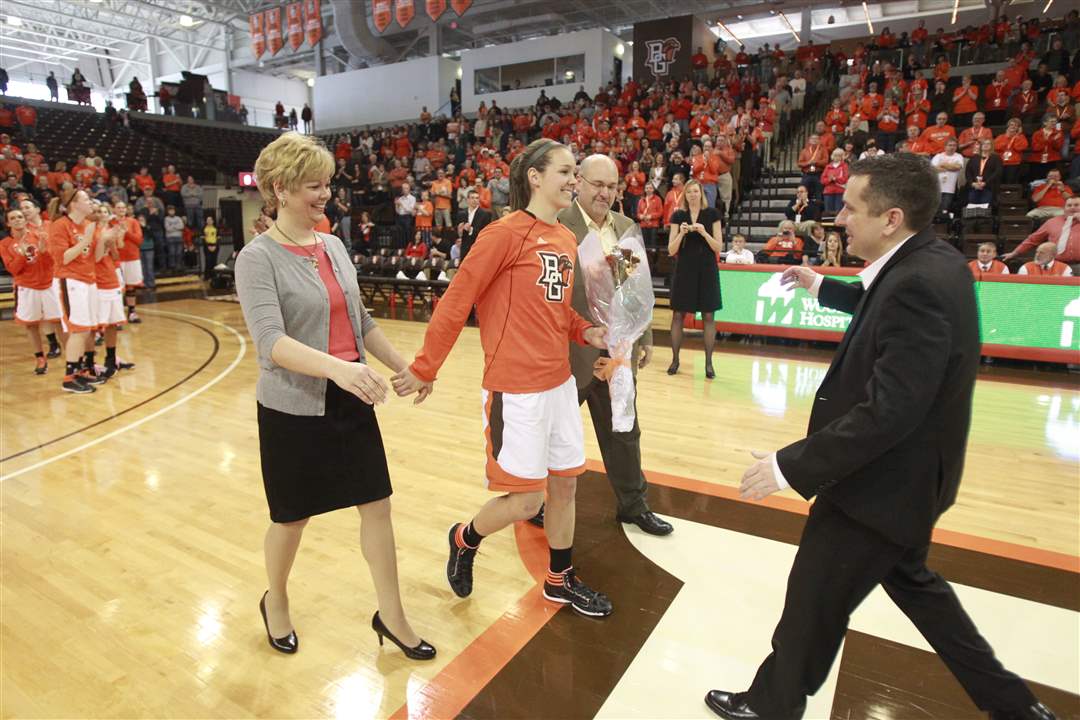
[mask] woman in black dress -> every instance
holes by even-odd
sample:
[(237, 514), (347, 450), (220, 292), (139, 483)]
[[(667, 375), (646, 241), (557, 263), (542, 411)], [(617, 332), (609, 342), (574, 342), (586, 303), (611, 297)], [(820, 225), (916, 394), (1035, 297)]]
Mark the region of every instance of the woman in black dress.
[(238, 254), (235, 269), (237, 292), (256, 350), (260, 369), (256, 397), (262, 475), (271, 521), (263, 542), (269, 587), (259, 604), (270, 645), (282, 653), (296, 653), (299, 641), (289, 614), (288, 578), (308, 518), (345, 507), (357, 507), (361, 520), (360, 544), (371, 573), (379, 605), (371, 624), (382, 645), (384, 636), (399, 646), (409, 658), (425, 660), (435, 657), (435, 650), (412, 630), (401, 603), (389, 497), (392, 492), (385, 453), (374, 405), (386, 399), (388, 384), (365, 362), (368, 352), (396, 372), (407, 365), (363, 307), (350, 254), (338, 237), (313, 231), (330, 199), (330, 181), (335, 164), (331, 155), (314, 137), (293, 132), (282, 135), (262, 150), (256, 164), (259, 191), (276, 208), (276, 218)]
[(671, 217), (668, 251), (676, 261), (670, 299), (672, 311), (671, 332), (673, 359), (667, 371), (670, 376), (679, 371), (679, 354), (682, 342), (684, 313), (702, 312), (704, 328), (704, 342), (706, 358), (705, 375), (709, 380), (715, 377), (712, 361), (712, 355), (715, 343), (715, 319), (713, 313), (722, 307), (718, 270), (717, 254), (722, 250), (722, 230), (719, 212), (715, 208), (705, 207), (704, 195), (700, 184), (692, 180), (685, 184), (679, 208)]

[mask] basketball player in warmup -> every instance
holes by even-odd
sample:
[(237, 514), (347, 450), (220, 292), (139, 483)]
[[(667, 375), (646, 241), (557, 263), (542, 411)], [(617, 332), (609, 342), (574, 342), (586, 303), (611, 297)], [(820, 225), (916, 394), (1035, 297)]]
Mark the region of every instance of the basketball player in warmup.
[(34, 351), (35, 361), (35, 373), (43, 376), (47, 371), (47, 362), (41, 335), (41, 324), (59, 323), (62, 313), (59, 301), (52, 288), (53, 274), (53, 260), (47, 249), (47, 239), (43, 234), (28, 227), (24, 213), (19, 209), (10, 209), (6, 215), (7, 225), (11, 235), (0, 240), (0, 259), (12, 277), (16, 297), (15, 310), (15, 321), (26, 328)]
[[(44, 239), (47, 247), (48, 238), (51, 222), (42, 218), (39, 204), (28, 197), (24, 197), (19, 204), (27, 223), (27, 228), (38, 232)], [(46, 355), (48, 359), (59, 358), (62, 353), (61, 343), (58, 339), (57, 332), (65, 343), (67, 338), (60, 329), (62, 324), (59, 319), (54, 323), (42, 323), (42, 331), (50, 345)], [(60, 296), (59, 281), (55, 276), (55, 266), (53, 266), (52, 292), (58, 307), (62, 307), (60, 303)]]
[[(97, 209), (96, 223), (102, 228), (100, 241), (104, 246), (104, 251), (95, 264), (95, 273), (98, 329), (104, 336), (106, 355), (105, 368), (101, 375), (110, 379), (117, 371), (134, 369), (134, 364), (118, 361), (116, 356), (117, 330), (125, 321), (123, 301), (123, 284), (117, 264), (120, 256), (119, 245), (123, 244), (126, 229), (113, 215), (108, 203), (101, 203)], [(94, 366), (93, 350), (87, 352), (89, 366)]]
[(119, 253), (119, 265), (124, 285), (124, 303), (128, 323), (142, 323), (135, 309), (137, 289), (143, 287), (144, 282), (140, 258), (143, 233), (137, 219), (129, 215), (128, 203), (119, 200), (112, 206), (117, 222), (125, 231), (118, 245)]
[(60, 279), (64, 326), (69, 335), (65, 350), (66, 370), (62, 385), (63, 391), (81, 394), (92, 392), (107, 379), (97, 373), (92, 363), (87, 367), (81, 367), (84, 352), (92, 352), (93, 345), (92, 332), (97, 326), (96, 306), (95, 262), (104, 252), (104, 246), (96, 243), (99, 232), (97, 225), (92, 219), (93, 205), (85, 190), (77, 190), (72, 193), (65, 193), (66, 204), (61, 196), (53, 199), (49, 214), (53, 220), (49, 235), (49, 248), (56, 266), (56, 277)]
[(557, 220), (557, 214), (572, 203), (577, 165), (568, 147), (546, 138), (531, 143), (511, 164), (510, 214), (484, 228), (430, 320), (423, 347), (411, 365), (394, 376), (395, 391), (401, 395), (429, 391), (475, 304), (485, 358), (483, 389), (488, 489), (504, 494), (489, 501), (470, 522), (453, 524), (449, 533), (448, 582), (459, 598), (472, 593), (474, 558), (482, 538), (535, 515), (548, 495), (546, 530), (550, 551), (550, 566), (542, 591), (546, 599), (571, 606), (579, 613), (600, 618), (613, 612), (610, 599), (581, 582), (572, 565), (576, 483), (585, 463), (582, 423), (567, 351), (567, 340), (603, 348), (604, 328), (594, 327), (571, 308), (576, 237)]

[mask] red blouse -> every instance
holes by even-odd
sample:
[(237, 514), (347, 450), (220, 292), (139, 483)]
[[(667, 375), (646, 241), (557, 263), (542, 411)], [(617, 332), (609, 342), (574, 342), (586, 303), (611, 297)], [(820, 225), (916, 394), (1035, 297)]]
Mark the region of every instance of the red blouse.
[[(318, 273), (327, 291), (330, 307), (328, 353), (337, 358), (352, 362), (360, 359), (356, 339), (348, 312), (345, 296), (335, 276), (331, 262), (322, 243), (318, 243), (315, 250), (318, 261)], [(298, 247), (281, 245), (297, 256), (311, 258), (312, 247)]]

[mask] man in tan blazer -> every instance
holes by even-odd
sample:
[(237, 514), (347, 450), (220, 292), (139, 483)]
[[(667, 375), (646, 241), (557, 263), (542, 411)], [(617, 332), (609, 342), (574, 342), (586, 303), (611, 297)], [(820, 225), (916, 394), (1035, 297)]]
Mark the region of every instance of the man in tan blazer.
[[(599, 358), (607, 353), (591, 347), (581, 347), (571, 343), (569, 349), (572, 371), (577, 383), (579, 402), (587, 402), (608, 477), (618, 500), (617, 518), (622, 522), (635, 524), (645, 532), (654, 535), (666, 535), (674, 531), (671, 525), (650, 511), (646, 499), (647, 483), (641, 468), (640, 429), (636, 420), (631, 432), (613, 432), (610, 399), (607, 383), (594, 376), (594, 365)], [(634, 225), (634, 220), (610, 210), (615, 198), (619, 177), (614, 161), (603, 155), (592, 155), (582, 161), (578, 170), (577, 200), (559, 215), (559, 221), (575, 233), (579, 243), (592, 231), (598, 232), (605, 247), (614, 246), (625, 231)], [(631, 367), (635, 375), (638, 368), (644, 368), (652, 358), (652, 331), (649, 327), (634, 346), (631, 356)], [(593, 319), (586, 300), (585, 285), (582, 281), (574, 284), (572, 300), (573, 308), (586, 319)], [(542, 509), (532, 523), (542, 526), (544, 513)]]

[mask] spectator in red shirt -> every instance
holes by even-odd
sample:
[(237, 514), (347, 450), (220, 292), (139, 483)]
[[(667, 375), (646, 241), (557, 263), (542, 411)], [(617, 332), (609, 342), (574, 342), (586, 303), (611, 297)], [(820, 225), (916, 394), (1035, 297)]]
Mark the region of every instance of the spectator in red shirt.
[(706, 73), (708, 66), (708, 58), (703, 51), (703, 48), (699, 46), (696, 53), (692, 55), (690, 59), (693, 72), (694, 80), (699, 83), (708, 81)]
[(1029, 167), (1030, 177), (1038, 177), (1043, 176), (1058, 165), (1062, 158), (1061, 155), (1065, 137), (1064, 133), (1058, 127), (1056, 118), (1052, 115), (1047, 115), (1043, 118), (1042, 127), (1032, 135), (1030, 143), (1030, 154), (1027, 161), (1033, 164)]
[(935, 155), (943, 151), (946, 140), (950, 138), (956, 139), (957, 135), (954, 127), (948, 123), (948, 117), (947, 113), (941, 112), (936, 115), (936, 124), (927, 128), (922, 132), (921, 137), (927, 144), (931, 155)]
[(1032, 210), (1027, 213), (1028, 217), (1037, 220), (1043, 220), (1064, 214), (1064, 208), (1067, 200), (1073, 197), (1074, 193), (1068, 185), (1062, 182), (1060, 170), (1050, 169), (1044, 181), (1037, 183), (1033, 186), (1031, 199), (1035, 206)]
[(821, 182), (823, 186), (824, 204), (825, 213), (834, 216), (839, 212), (843, 204), (843, 196), (849, 176), (848, 164), (844, 160), (844, 150), (838, 148), (833, 151), (830, 162), (823, 170), (821, 176)]
[(20, 126), (23, 137), (28, 140), (33, 138), (37, 122), (37, 111), (33, 106), (25, 105), (19, 105), (14, 112)]
[(681, 203), (685, 178), (682, 173), (677, 173), (673, 176), (671, 189), (668, 190), (664, 202), (663, 226), (670, 226), (671, 215), (676, 211)]
[(964, 129), (959, 136), (959, 149), (964, 156), (970, 158), (976, 155), (979, 147), (979, 143), (983, 140), (993, 140), (993, 134), (989, 127), (985, 127), (985, 115), (981, 112), (975, 112), (972, 117), (972, 123), (971, 127)]
[(1066, 200), (1063, 214), (1047, 220), (1014, 250), (1002, 257), (1007, 261), (1021, 255), (1045, 242), (1054, 243), (1058, 259), (1074, 266), (1080, 263), (1080, 197), (1074, 196)]

